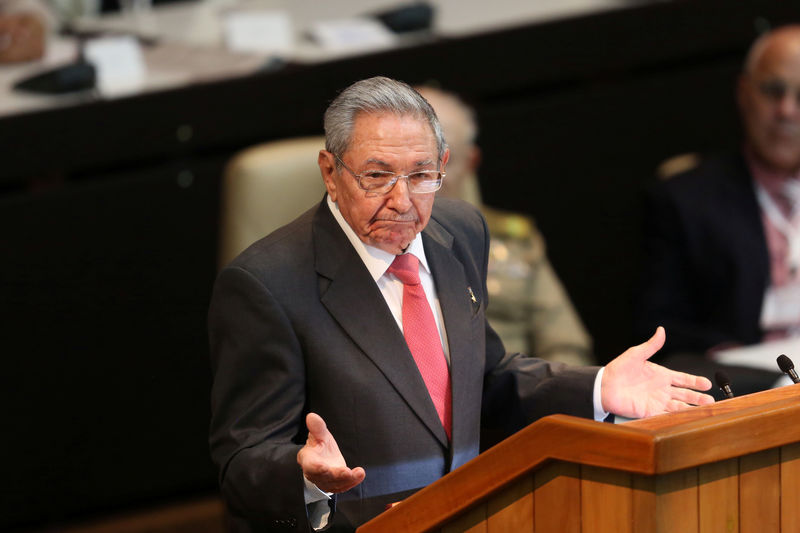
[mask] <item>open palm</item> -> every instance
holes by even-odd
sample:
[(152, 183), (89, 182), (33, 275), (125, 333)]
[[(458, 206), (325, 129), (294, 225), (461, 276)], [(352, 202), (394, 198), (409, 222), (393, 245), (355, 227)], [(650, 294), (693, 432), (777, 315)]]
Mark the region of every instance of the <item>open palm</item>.
[(684, 409), (692, 405), (703, 405), (715, 402), (710, 395), (699, 393), (711, 388), (711, 383), (707, 378), (670, 370), (647, 360), (663, 346), (665, 339), (664, 327), (659, 327), (651, 338), (642, 344), (630, 348), (607, 365), (604, 371), (601, 386), (603, 409), (609, 412), (629, 418), (640, 418)]
[(343, 492), (359, 484), (365, 477), (364, 468), (358, 467), (351, 469), (347, 466), (335, 440), (321, 417), (314, 413), (309, 413), (306, 418), (306, 422), (309, 433), (306, 444), (301, 448), (297, 455), (297, 460), (301, 467), (306, 478), (323, 491), (335, 493)]

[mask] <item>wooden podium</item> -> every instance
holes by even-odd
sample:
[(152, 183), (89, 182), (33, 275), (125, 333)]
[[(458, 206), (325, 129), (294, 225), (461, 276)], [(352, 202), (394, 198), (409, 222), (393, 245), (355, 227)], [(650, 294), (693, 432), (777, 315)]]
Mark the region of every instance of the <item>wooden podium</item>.
[(800, 386), (788, 386), (685, 411), (616, 425), (559, 415), (543, 418), (360, 527), (357, 533), (392, 532), (574, 532), (745, 533), (800, 532)]

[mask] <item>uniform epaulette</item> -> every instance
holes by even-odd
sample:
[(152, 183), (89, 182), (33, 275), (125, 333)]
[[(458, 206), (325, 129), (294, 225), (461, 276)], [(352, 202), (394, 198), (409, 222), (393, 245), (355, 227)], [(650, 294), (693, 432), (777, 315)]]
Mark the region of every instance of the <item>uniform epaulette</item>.
[(535, 230), (532, 220), (528, 216), (511, 212), (483, 206), (481, 210), (487, 222), (491, 234), (496, 235), (500, 235), (516, 239), (526, 239), (531, 237)]

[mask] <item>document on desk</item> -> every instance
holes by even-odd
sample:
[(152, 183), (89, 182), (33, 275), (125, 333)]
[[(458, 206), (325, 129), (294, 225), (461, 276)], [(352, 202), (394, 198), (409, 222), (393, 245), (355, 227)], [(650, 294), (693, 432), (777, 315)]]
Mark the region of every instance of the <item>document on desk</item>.
[(713, 359), (722, 364), (755, 368), (773, 371), (779, 371), (776, 360), (779, 355), (784, 354), (796, 361), (800, 358), (800, 337), (783, 339), (718, 351), (714, 354)]
[(372, 51), (391, 47), (397, 44), (397, 38), (382, 24), (376, 20), (365, 17), (352, 17), (354, 18), (316, 21), (310, 25), (309, 34), (315, 43), (324, 50), (332, 52), (345, 52)]
[(103, 96), (117, 96), (137, 92), (143, 88), (147, 73), (140, 45), (137, 39), (131, 36), (111, 36), (93, 39), (89, 39), (84, 46), (84, 52), (87, 60), (93, 64), (97, 70), (98, 88)]
[(294, 40), (293, 28), (290, 16), (287, 12), (278, 10), (233, 10), (224, 14), (224, 32), (227, 49), (234, 52), (274, 54), (280, 57), (289, 57), (293, 50)]

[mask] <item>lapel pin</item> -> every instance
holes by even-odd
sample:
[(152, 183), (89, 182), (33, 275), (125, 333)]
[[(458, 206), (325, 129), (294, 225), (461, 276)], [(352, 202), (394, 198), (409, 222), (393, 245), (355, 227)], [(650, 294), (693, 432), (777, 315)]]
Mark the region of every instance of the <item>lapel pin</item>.
[(468, 286), (467, 289), (470, 296), (470, 298), (473, 303), (477, 303), (477, 300), (473, 292), (472, 288)]

